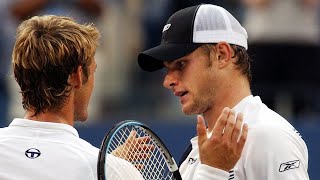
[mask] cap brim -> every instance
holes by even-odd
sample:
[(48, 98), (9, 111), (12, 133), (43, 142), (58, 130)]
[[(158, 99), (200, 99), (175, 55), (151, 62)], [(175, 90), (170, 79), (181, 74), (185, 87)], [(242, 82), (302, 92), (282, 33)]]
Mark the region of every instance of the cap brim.
[(164, 61), (172, 61), (180, 58), (192, 52), (203, 44), (201, 44), (197, 43), (183, 44), (181, 44), (164, 43), (160, 45), (142, 52), (138, 55), (138, 63), (141, 68), (142, 69), (150, 72), (158, 70), (164, 67), (163, 64)]

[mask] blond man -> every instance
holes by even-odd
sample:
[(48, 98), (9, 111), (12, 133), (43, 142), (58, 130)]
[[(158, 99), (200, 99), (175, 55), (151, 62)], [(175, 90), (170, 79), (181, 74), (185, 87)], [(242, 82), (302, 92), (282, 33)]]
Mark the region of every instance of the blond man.
[[(98, 149), (79, 137), (77, 130), (73, 126), (76, 121), (85, 121), (89, 115), (87, 109), (94, 86), (94, 74), (97, 67), (94, 57), (100, 35), (99, 31), (91, 24), (78, 24), (72, 18), (49, 15), (46, 16), (35, 16), (21, 23), (17, 30), (15, 43), (12, 55), (12, 64), (15, 78), (21, 90), (22, 98), (22, 105), (25, 110), (24, 117), (14, 119), (8, 127), (0, 129), (0, 168), (0, 179), (21, 179), (44, 180), (62, 179), (75, 180), (97, 180), (97, 165)], [(120, 159), (110, 155), (106, 163), (109, 170), (108, 179), (129, 179), (128, 172), (136, 172), (131, 165)], [(137, 179), (141, 178), (137, 172)], [(122, 164), (122, 166), (116, 165), (116, 163)]]

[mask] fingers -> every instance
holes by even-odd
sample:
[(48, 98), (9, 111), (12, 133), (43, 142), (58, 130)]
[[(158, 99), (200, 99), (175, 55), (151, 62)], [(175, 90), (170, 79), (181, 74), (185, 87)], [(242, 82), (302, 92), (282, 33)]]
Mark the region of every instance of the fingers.
[(150, 137), (146, 136), (140, 137), (136, 137), (137, 135), (137, 131), (133, 130), (132, 130), (129, 135), (125, 143), (125, 144), (136, 145), (142, 144), (146, 144), (150, 142)]
[(231, 141), (233, 132), (234, 131), (236, 122), (235, 117), (235, 112), (234, 110), (230, 110), (229, 112), (229, 116), (227, 117), (226, 122), (225, 128), (223, 134), (224, 135), (220, 134), (222, 135), (224, 140), (227, 141)]
[(200, 115), (198, 115), (197, 118), (197, 127), (198, 143), (199, 145), (203, 144), (207, 139), (207, 134), (206, 129), (205, 122), (202, 116)]
[(210, 139), (216, 138), (214, 139), (221, 139), (228, 144), (229, 144), (239, 150), (242, 150), (244, 146), (247, 136), (248, 131), (248, 127), (247, 124), (243, 124), (243, 114), (239, 112), (237, 116), (236, 117), (235, 111), (230, 109), (231, 108), (225, 107), (227, 108), (224, 108), (215, 125), (213, 129), (213, 134)]
[(128, 161), (133, 161), (139, 159), (145, 159), (149, 158), (150, 154), (155, 148), (155, 146), (151, 144), (147, 143), (150, 141), (150, 138), (140, 137), (142, 138), (138, 138), (128, 141), (122, 145), (116, 148), (112, 153), (114, 155)]
[(224, 130), (227, 122), (228, 117), (230, 113), (230, 108), (226, 107), (227, 108), (224, 108), (215, 125), (213, 129), (213, 133), (211, 137), (220, 138), (222, 137), (223, 133)]
[(149, 143), (151, 139), (149, 138), (151, 137), (145, 136), (143, 137), (139, 137), (134, 139), (134, 142), (131, 143), (138, 144), (145, 144)]
[(134, 140), (136, 136), (136, 131), (134, 130), (132, 130), (129, 135), (126, 141), (128, 143), (132, 143)]
[(248, 126), (245, 122), (242, 127), (242, 129), (241, 136), (237, 145), (237, 150), (240, 155), (242, 151), (246, 141), (248, 132)]
[(130, 150), (133, 151), (141, 152), (145, 153), (143, 152), (148, 152), (154, 150), (155, 146), (154, 148), (154, 145), (150, 144), (138, 144), (140, 145), (136, 145)]
[(219, 117), (216, 121), (214, 125), (212, 134), (210, 138), (207, 138), (206, 130), (202, 116), (198, 116), (197, 130), (198, 134), (199, 151), (199, 155), (201, 163), (214, 167), (227, 171), (233, 168), (241, 156), (241, 154), (245, 144), (247, 138), (248, 128), (247, 124), (243, 124), (243, 113), (238, 113), (237, 117), (235, 111), (230, 109), (231, 108), (224, 108)]
[(241, 129), (243, 121), (243, 114), (241, 113), (240, 112), (237, 116), (235, 125), (232, 133), (231, 142), (233, 143), (237, 143)]

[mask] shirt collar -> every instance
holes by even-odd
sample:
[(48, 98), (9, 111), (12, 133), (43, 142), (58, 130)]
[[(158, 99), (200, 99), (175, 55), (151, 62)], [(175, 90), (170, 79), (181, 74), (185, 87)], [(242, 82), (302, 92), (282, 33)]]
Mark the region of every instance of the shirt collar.
[(236, 105), (231, 109), (235, 110), (237, 112), (242, 112), (245, 108), (247, 104), (255, 98), (253, 95), (250, 95), (248, 96), (243, 99)]
[(31, 120), (19, 118), (15, 118), (10, 124), (9, 127), (22, 127), (37, 128), (48, 129), (52, 130), (56, 130), (65, 131), (70, 133), (77, 137), (79, 137), (79, 135), (76, 129), (73, 127), (67, 124), (59, 123), (47, 122), (43, 122)]

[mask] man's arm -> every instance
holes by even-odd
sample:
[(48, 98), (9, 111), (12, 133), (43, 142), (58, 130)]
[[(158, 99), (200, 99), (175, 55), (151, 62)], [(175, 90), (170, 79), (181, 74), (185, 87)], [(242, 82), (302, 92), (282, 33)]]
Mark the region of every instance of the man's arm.
[(142, 180), (144, 179), (136, 167), (129, 162), (123, 159), (116, 157), (111, 154), (108, 154), (107, 156), (106, 163), (106, 167), (105, 171), (106, 175), (106, 179), (119, 180)]

